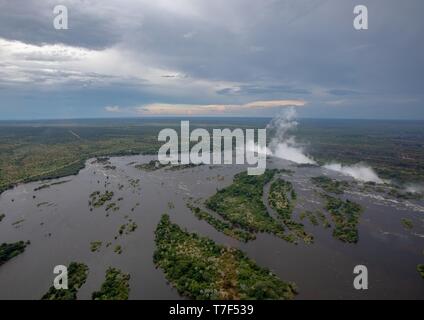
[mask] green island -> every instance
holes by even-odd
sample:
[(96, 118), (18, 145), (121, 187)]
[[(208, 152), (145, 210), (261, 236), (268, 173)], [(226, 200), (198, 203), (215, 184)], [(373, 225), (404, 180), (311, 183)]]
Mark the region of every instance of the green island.
[(107, 202), (111, 201), (114, 195), (114, 192), (112, 191), (108, 191), (106, 190), (103, 194), (99, 191), (94, 191), (94, 192), (90, 194), (89, 199), (90, 197), (89, 204), (89, 205), (95, 208), (97, 208), (101, 207)]
[(271, 181), (274, 175), (279, 171), (275, 169), (271, 170), (267, 169), (264, 174), (258, 176), (248, 175), (245, 171), (234, 176), (233, 184), (226, 188), (220, 190), (205, 202), (207, 208), (218, 213), (222, 218), (228, 221), (233, 225), (252, 233), (266, 232), (274, 234), (279, 237), (288, 241), (292, 241), (292, 239), (284, 234), (285, 228), (269, 214), (262, 200), (263, 194), (263, 189), (266, 184)]
[(403, 218), (401, 220), (402, 225), (404, 228), (404, 229), (408, 230), (412, 230), (414, 226), (412, 221), (411, 219)]
[(314, 185), (323, 189), (325, 192), (337, 194), (343, 194), (346, 188), (349, 187), (349, 183), (345, 181), (340, 181), (332, 179), (326, 176), (319, 176), (317, 177), (312, 177), (311, 180)]
[(129, 285), (130, 275), (124, 273), (118, 269), (109, 267), (106, 272), (105, 280), (101, 287), (99, 291), (93, 292), (92, 297), (93, 300), (128, 300), (130, 288)]
[(190, 204), (186, 204), (190, 209), (199, 220), (204, 220), (207, 222), (218, 231), (223, 233), (226, 235), (241, 241), (245, 242), (256, 239), (255, 234), (244, 230), (239, 229), (234, 226), (230, 223), (216, 218), (209, 213), (205, 211), (198, 207), (196, 207)]
[(420, 274), (423, 279), (424, 279), (424, 264), (420, 264), (418, 265), (417, 266), (417, 270)]
[(333, 232), (333, 236), (343, 242), (350, 243), (357, 243), (359, 238), (357, 228), (359, 221), (360, 216), (363, 209), (360, 205), (348, 199), (344, 201), (341, 199), (327, 195), (323, 195), (326, 202), (326, 209), (330, 214), (335, 226)]
[(192, 299), (217, 299), (221, 300), (234, 299), (293, 299), (296, 294), (296, 286), (292, 283), (284, 282), (267, 269), (258, 266), (242, 252), (236, 249), (222, 246), (207, 238), (182, 230), (178, 225), (171, 223), (168, 215), (163, 215), (155, 232), (156, 250), (154, 254), (154, 263), (163, 270), (168, 280), (178, 291), (182, 295)]
[(0, 266), (2, 265), (11, 259), (17, 256), (25, 251), (26, 246), (30, 244), (30, 242), (18, 241), (19, 242), (11, 243), (2, 243), (0, 246)]
[(271, 185), (268, 197), (268, 202), (271, 208), (277, 212), (283, 223), (291, 233), (292, 242), (296, 242), (296, 239), (300, 239), (309, 244), (313, 242), (313, 236), (307, 233), (304, 229), (304, 225), (293, 220), (292, 215), (294, 207), (294, 204), (297, 198), (297, 195), (293, 186), (292, 183), (281, 178), (279, 178), (271, 183)]
[(68, 267), (68, 289), (57, 289), (53, 286), (50, 287), (48, 291), (41, 299), (44, 300), (76, 300), (78, 291), (86, 281), (88, 274), (89, 270), (88, 266), (83, 263), (71, 262)]
[(90, 248), (91, 252), (99, 252), (102, 245), (102, 241), (94, 241), (90, 243)]
[(145, 171), (154, 171), (159, 170), (165, 167), (167, 167), (170, 165), (165, 165), (161, 163), (157, 160), (152, 160), (148, 162), (149, 163), (135, 165), (135, 168)]

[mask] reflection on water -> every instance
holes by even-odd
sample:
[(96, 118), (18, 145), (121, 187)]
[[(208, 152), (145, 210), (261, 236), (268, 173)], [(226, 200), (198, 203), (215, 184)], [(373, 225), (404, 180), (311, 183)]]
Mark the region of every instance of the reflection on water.
[[(178, 293), (167, 283), (161, 270), (155, 268), (152, 259), (154, 249), (154, 231), (161, 216), (165, 212), (170, 214), (172, 221), (194, 232), (207, 236), (220, 243), (240, 248), (260, 265), (268, 267), (284, 280), (296, 282), (300, 299), (323, 298), (369, 298), (424, 298), (424, 282), (416, 270), (416, 265), (424, 262), (424, 239), (419, 235), (424, 234), (422, 203), (391, 201), (375, 195), (353, 191), (346, 193), (349, 198), (362, 204), (365, 208), (359, 229), (360, 241), (355, 245), (345, 244), (333, 238), (330, 230), (306, 224), (306, 230), (315, 236), (314, 245), (294, 245), (268, 234), (259, 234), (256, 240), (247, 244), (241, 243), (218, 232), (205, 222), (197, 220), (186, 206), (188, 199), (205, 199), (215, 193), (217, 189), (230, 185), (234, 174), (243, 171), (246, 167), (236, 165), (216, 166), (201, 166), (182, 170), (172, 171), (163, 169), (149, 172), (136, 169), (133, 164), (149, 162), (153, 158), (148, 156), (113, 157), (109, 160), (116, 169), (105, 169), (104, 165), (88, 161), (86, 167), (76, 176), (55, 181), (70, 181), (34, 191), (44, 183), (37, 182), (21, 185), (0, 195), (0, 212), (7, 215), (0, 224), (0, 243), (30, 239), (31, 243), (24, 253), (0, 267), (0, 299), (39, 299), (52, 284), (54, 266), (74, 261), (85, 262), (90, 268), (88, 280), (79, 293), (80, 299), (89, 299), (92, 292), (99, 289), (107, 267), (114, 266), (131, 275), (131, 299), (180, 299)], [(273, 159), (268, 167), (289, 168), (295, 171), (294, 175), (285, 177), (294, 183), (299, 198), (295, 211), (296, 216), (303, 210), (322, 209), (322, 201), (309, 181), (309, 177), (322, 174), (321, 168), (298, 168), (283, 160)], [(89, 195), (96, 190), (103, 192), (107, 190), (115, 191), (114, 199), (123, 198), (119, 203), (119, 210), (106, 212), (104, 207), (90, 210)], [(369, 291), (356, 291), (353, 287), (353, 267), (359, 264), (367, 265), (369, 272)], [(130, 218), (138, 224), (137, 231), (114, 239), (121, 225), (127, 223)], [(399, 221), (403, 218), (412, 218), (415, 223), (414, 232), (405, 231)], [(100, 252), (92, 253), (89, 246), (91, 241), (103, 241)], [(116, 245), (122, 245), (123, 253), (119, 256), (113, 250)], [(131, 183), (131, 179), (140, 179), (140, 184)], [(16, 225), (11, 225), (18, 220), (23, 221)]]

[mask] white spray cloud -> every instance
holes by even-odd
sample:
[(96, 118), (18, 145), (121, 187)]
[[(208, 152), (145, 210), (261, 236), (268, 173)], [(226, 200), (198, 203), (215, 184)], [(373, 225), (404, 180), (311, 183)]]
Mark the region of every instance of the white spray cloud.
[[(269, 144), (269, 147), (261, 151), (266, 153), (269, 155), (301, 164), (317, 164), (315, 160), (306, 154), (302, 146), (297, 143), (294, 136), (289, 133), (296, 129), (298, 123), (296, 120), (296, 111), (294, 107), (291, 107), (278, 115), (268, 124), (267, 129), (272, 132), (273, 136)], [(360, 163), (352, 165), (345, 165), (338, 163), (330, 163), (323, 166), (324, 168), (342, 173), (342, 174), (350, 176), (359, 181), (381, 183), (387, 182), (378, 177), (378, 176), (372, 168), (366, 165)]]
[(296, 129), (298, 122), (295, 120), (296, 116), (295, 108), (291, 107), (278, 115), (268, 124), (267, 129), (273, 133), (273, 137), (270, 142), (269, 147), (269, 154), (276, 157), (301, 164), (317, 164), (314, 160), (305, 154), (303, 149), (295, 140), (294, 136), (290, 135), (289, 131)]
[(416, 194), (424, 194), (424, 185), (416, 184), (410, 184), (405, 187), (406, 192), (408, 192)]
[(323, 166), (324, 168), (342, 173), (342, 174), (350, 176), (357, 180), (367, 182), (384, 183), (384, 181), (378, 177), (378, 176), (372, 168), (365, 165), (360, 164), (356, 164), (348, 166), (337, 163), (328, 164)]

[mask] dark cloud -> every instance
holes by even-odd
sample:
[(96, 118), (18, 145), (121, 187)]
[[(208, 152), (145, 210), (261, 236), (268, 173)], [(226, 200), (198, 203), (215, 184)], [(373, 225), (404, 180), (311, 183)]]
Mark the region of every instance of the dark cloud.
[(343, 89), (332, 89), (327, 91), (329, 94), (337, 96), (347, 96), (356, 95), (360, 93), (358, 92), (353, 90)]
[[(0, 37), (10, 40), (17, 40), (32, 44), (46, 44), (63, 43), (69, 45), (90, 48), (104, 48), (112, 45), (119, 41), (121, 37), (120, 30), (116, 28), (116, 25), (111, 25), (109, 16), (102, 16), (100, 11), (96, 14), (95, 8), (90, 6), (91, 1), (68, 1), (42, 0), (0, 0)], [(68, 7), (69, 26), (69, 30), (56, 30), (53, 26), (53, 18), (54, 20), (53, 8), (60, 4), (64, 4)]]

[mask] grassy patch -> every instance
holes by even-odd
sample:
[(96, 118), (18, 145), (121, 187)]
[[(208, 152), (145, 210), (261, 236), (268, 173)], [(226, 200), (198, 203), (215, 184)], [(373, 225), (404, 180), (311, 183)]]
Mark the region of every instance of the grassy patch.
[(168, 215), (163, 215), (155, 233), (157, 249), (154, 254), (154, 261), (156, 265), (164, 270), (167, 278), (178, 291), (183, 295), (193, 299), (290, 299), (294, 298), (296, 291), (294, 284), (282, 281), (267, 269), (259, 267), (239, 250), (218, 245), (211, 240), (182, 230), (179, 226), (170, 222)]

